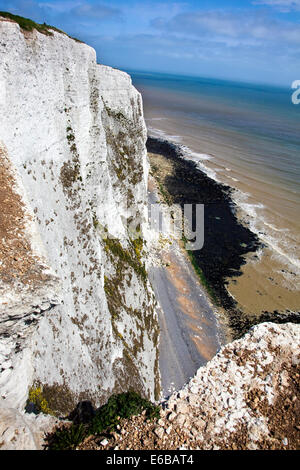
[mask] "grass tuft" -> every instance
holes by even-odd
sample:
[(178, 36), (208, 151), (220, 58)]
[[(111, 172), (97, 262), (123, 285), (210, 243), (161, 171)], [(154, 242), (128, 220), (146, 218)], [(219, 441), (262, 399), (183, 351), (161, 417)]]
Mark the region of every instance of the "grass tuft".
[(66, 426), (61, 428), (56, 431), (54, 435), (50, 437), (47, 447), (50, 450), (75, 450), (76, 448), (88, 435), (86, 427), (82, 424), (77, 425), (73, 424), (70, 426)]

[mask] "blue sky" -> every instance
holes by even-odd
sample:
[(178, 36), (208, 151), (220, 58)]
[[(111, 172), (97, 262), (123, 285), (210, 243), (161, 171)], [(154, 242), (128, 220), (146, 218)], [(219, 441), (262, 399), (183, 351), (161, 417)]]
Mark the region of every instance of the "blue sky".
[(45, 22), (59, 28), (93, 46), (97, 52), (98, 62), (128, 70), (155, 71), (276, 84), (290, 86), (293, 80), (300, 79), (300, 0), (187, 0), (183, 1), (151, 0), (100, 0), (0, 0), (0, 9), (27, 17), (41, 23)]

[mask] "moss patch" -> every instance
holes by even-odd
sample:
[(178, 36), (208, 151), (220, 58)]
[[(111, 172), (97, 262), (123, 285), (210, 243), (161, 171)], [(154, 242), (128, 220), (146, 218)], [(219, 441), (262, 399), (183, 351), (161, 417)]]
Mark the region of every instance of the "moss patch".
[(44, 384), (42, 390), (43, 388), (43, 395), (48, 404), (49, 408), (54, 411), (51, 413), (58, 416), (61, 415), (67, 415), (74, 407), (76, 402), (74, 394), (69, 390), (67, 386), (63, 385), (56, 384), (50, 385)]
[(126, 265), (131, 267), (139, 277), (141, 277), (145, 283), (147, 279), (147, 274), (144, 263), (141, 260), (141, 249), (143, 241), (133, 241), (131, 247), (127, 249), (123, 248), (120, 242), (116, 239), (106, 238), (104, 241), (104, 246), (106, 253), (110, 253), (117, 258)]
[(75, 141), (75, 137), (74, 132), (71, 126), (68, 126), (66, 130), (66, 136), (69, 147), (72, 157), (72, 159), (64, 162), (61, 168), (60, 173), (60, 180), (63, 186), (63, 190), (71, 200), (74, 200), (80, 187), (80, 182), (82, 182), (82, 178), (80, 172), (80, 168), (81, 170), (79, 155)]

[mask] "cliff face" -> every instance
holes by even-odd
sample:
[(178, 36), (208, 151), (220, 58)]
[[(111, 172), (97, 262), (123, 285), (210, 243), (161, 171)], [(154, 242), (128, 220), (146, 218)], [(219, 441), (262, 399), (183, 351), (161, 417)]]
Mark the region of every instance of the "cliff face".
[[(97, 407), (111, 394), (132, 387), (152, 400), (159, 385), (157, 351), (158, 329), (152, 294), (144, 264), (147, 259), (147, 189), (148, 167), (145, 148), (146, 132), (140, 95), (134, 88), (127, 74), (96, 63), (95, 50), (55, 31), (51, 35), (21, 31), (16, 23), (0, 18), (0, 130), (1, 166), (6, 169), (7, 184), (10, 189), (12, 205), (5, 206), (6, 192), (1, 195), (1, 212), (8, 215), (12, 224), (2, 236), (0, 274), (1, 278), (0, 313), (0, 382), (2, 401), (7, 406), (22, 409), (27, 399), (29, 386), (41, 384), (50, 408), (61, 413), (68, 411), (81, 399), (91, 399)], [(135, 241), (129, 236), (134, 226), (140, 227), (141, 238)], [(14, 203), (19, 207), (12, 216), (10, 211)], [(31, 262), (22, 264), (26, 251)], [(8, 269), (5, 263), (7, 259), (12, 260)]]

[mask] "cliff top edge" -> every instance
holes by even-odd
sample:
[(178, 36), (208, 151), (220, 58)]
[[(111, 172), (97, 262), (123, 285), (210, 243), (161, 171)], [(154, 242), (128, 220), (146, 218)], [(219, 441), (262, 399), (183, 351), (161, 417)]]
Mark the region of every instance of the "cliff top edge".
[(41, 24), (37, 23), (30, 19), (15, 15), (9, 12), (0, 11), (0, 21), (9, 21), (17, 23), (22, 31), (31, 32), (35, 30), (42, 34), (49, 36), (53, 36), (53, 31), (54, 31), (67, 36), (77, 42), (85, 44), (82, 41), (69, 35), (63, 31), (53, 26), (49, 25), (45, 23)]

